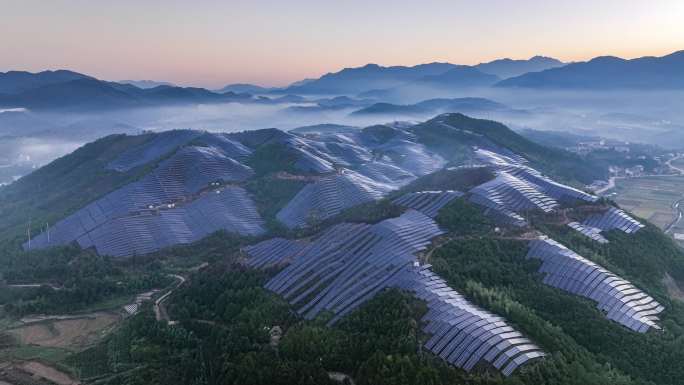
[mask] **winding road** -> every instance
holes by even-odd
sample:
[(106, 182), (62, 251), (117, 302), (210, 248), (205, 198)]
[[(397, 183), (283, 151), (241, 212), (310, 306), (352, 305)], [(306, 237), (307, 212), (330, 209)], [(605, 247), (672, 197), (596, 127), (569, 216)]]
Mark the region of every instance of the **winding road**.
[(186, 278), (182, 276), (174, 274), (169, 274), (169, 276), (174, 278), (177, 280), (177, 284), (156, 300), (155, 300), (153, 308), (155, 313), (155, 317), (158, 322), (163, 320), (169, 322), (169, 317), (165, 307), (164, 306), (164, 301), (178, 288), (186, 282)]
[(665, 162), (668, 167), (678, 172), (679, 172), (680, 175), (684, 175), (684, 169), (674, 166), (672, 164), (673, 161), (680, 159), (684, 157), (684, 155), (678, 155)]
[[(652, 177), (656, 176), (658, 177), (663, 176), (675, 177), (684, 175), (684, 169), (672, 165), (673, 161), (684, 158), (684, 155), (678, 155), (665, 162), (668, 167), (676, 172), (676, 174), (652, 174), (640, 176), (636, 176), (632, 178), (647, 177)], [(615, 186), (615, 181), (618, 179), (623, 179), (627, 177), (618, 177), (614, 176), (609, 178), (607, 185), (599, 189), (594, 191), (595, 194), (599, 195), (614, 188)]]
[(684, 214), (681, 203), (684, 202), (684, 198), (682, 198), (672, 204), (672, 208), (676, 213), (676, 217), (670, 224), (666, 226), (663, 230), (665, 233), (671, 233), (672, 228), (674, 227), (681, 221), (684, 216)]

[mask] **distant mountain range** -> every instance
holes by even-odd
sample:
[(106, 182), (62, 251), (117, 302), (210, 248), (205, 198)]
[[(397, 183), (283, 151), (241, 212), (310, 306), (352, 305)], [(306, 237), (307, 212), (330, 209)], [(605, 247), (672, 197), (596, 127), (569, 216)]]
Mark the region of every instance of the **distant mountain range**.
[(491, 111), (509, 109), (504, 105), (488, 99), (480, 98), (455, 98), (453, 99), (430, 99), (419, 103), (408, 105), (401, 105), (386, 103), (377, 103), (370, 106), (354, 112), (352, 115), (418, 115), (433, 114), (443, 112), (453, 112), (470, 113), (478, 111)]
[(37, 73), (32, 73), (24, 71), (16, 71), (0, 72), (0, 95), (5, 94), (15, 94), (50, 85), (83, 79), (94, 79), (91, 77), (78, 73), (66, 70), (59, 70), (55, 71), (45, 71)]
[[(184, 103), (205, 103), (246, 100), (251, 99), (251, 95), (231, 93), (218, 94), (202, 88), (189, 88), (170, 86), (158, 86), (153, 88), (143, 89), (133, 85), (102, 81), (86, 76), (62, 82), (53, 81), (38, 85), (35, 81), (33, 87), (10, 94), (0, 95), (0, 106), (7, 107), (22, 107), (32, 109), (43, 109), (66, 108), (72, 109), (93, 108), (125, 108)], [(41, 73), (36, 75), (42, 78)]]
[(489, 86), (505, 78), (522, 74), (531, 71), (537, 71), (562, 66), (562, 62), (552, 58), (536, 56), (528, 60), (519, 60), (503, 59), (471, 66), (459, 65), (448, 63), (432, 63), (413, 66), (397, 66), (385, 67), (374, 64), (369, 64), (362, 67), (346, 68), (338, 72), (327, 74), (318, 79), (304, 81), (281, 90), (281, 92), (305, 94), (362, 94), (366, 92), (408, 86), (412, 84), (446, 87), (474, 87)]
[(162, 82), (150, 80), (122, 80), (117, 83), (133, 85), (139, 88), (146, 89), (152, 88), (160, 86), (176, 86), (175, 84), (168, 82)]
[[(68, 70), (47, 71), (36, 73), (13, 71), (0, 73), (0, 108), (59, 109), (117, 108), (140, 107), (170, 104), (215, 103), (234, 101), (264, 103), (311, 103), (301, 95), (346, 95), (378, 101), (390, 101), (392, 95), (408, 94), (416, 90), (429, 91), (435, 89), (449, 91), (496, 86), (504, 88), (571, 89), (609, 90), (614, 89), (684, 89), (684, 50), (662, 57), (646, 57), (629, 60), (613, 57), (599, 57), (586, 62), (565, 64), (555, 59), (539, 56), (524, 60), (503, 59), (471, 66), (456, 65), (448, 63), (432, 63), (413, 66), (395, 66), (387, 67), (371, 64), (327, 74), (317, 79), (305, 79), (284, 88), (270, 88), (247, 84), (231, 84), (217, 91), (191, 87), (182, 87), (150, 80), (110, 82)], [(307, 111), (370, 106), (373, 101), (353, 99), (330, 99), (329, 103), (323, 102), (301, 107)]]
[(456, 67), (455, 65), (447, 63), (430, 63), (411, 67), (401, 66), (384, 67), (376, 64), (368, 64), (362, 67), (352, 68), (346, 68), (338, 72), (326, 74), (318, 79), (285, 88), (283, 92), (299, 94), (357, 94), (361, 92), (370, 90), (395, 87), (405, 83), (418, 80), (424, 77), (442, 74)]
[(629, 60), (610, 56), (598, 57), (587, 62), (569, 64), (565, 66), (527, 74), (504, 80), (498, 83), (498, 87), (510, 87), (548, 89), (590, 89), (594, 90), (609, 89), (680, 89), (684, 87), (684, 50), (662, 57), (645, 57)]
[(508, 58), (496, 60), (486, 63), (482, 63), (473, 67), (486, 74), (495, 75), (503, 79), (522, 75), (531, 72), (536, 72), (563, 66), (566, 64), (554, 58), (540, 56), (535, 56), (527, 60), (515, 60)]
[(231, 92), (239, 93), (260, 94), (267, 94), (278, 89), (276, 88), (262, 87), (257, 85), (241, 83), (234, 84), (228, 85), (216, 91), (216, 92), (220, 93)]
[(425, 76), (416, 80), (414, 83), (424, 85), (447, 88), (460, 87), (460, 88), (489, 86), (494, 84), (501, 80), (498, 76), (482, 72), (474, 67), (468, 66), (455, 66), (455, 67), (441, 74)]

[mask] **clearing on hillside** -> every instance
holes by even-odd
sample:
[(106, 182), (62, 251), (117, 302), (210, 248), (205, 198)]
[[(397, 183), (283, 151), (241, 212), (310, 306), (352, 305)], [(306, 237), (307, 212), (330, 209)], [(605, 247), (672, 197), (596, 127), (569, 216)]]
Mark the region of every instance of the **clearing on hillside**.
[(118, 322), (122, 318), (117, 312), (98, 312), (77, 317), (65, 319), (49, 319), (35, 322), (31, 322), (7, 331), (16, 337), (21, 344), (26, 345), (36, 345), (46, 347), (55, 347), (73, 350), (79, 350), (91, 344), (104, 334), (108, 328)]

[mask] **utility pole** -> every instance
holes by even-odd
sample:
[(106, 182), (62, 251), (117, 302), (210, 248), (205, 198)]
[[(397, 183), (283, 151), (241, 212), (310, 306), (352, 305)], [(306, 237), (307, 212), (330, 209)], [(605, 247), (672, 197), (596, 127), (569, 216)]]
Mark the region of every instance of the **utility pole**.
[(27, 227), (28, 245), (28, 249), (32, 248), (31, 247), (31, 219), (29, 216), (28, 229)]

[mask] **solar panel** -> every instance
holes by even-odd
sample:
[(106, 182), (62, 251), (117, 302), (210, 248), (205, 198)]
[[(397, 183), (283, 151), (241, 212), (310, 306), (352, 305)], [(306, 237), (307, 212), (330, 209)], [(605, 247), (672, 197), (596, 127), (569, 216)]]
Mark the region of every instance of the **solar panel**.
[(332, 175), (323, 177), (317, 181), (306, 186), (282, 209), (276, 215), (277, 219), (290, 228), (303, 227), (313, 220), (323, 220), (338, 214), (343, 210), (357, 205), (379, 199), (387, 193), (392, 190), (392, 186), (385, 185), (374, 181), (351, 170), (342, 170)]
[(544, 274), (544, 283), (583, 297), (589, 298), (597, 303), (597, 307), (605, 313), (608, 318), (638, 332), (644, 332), (651, 328), (660, 329), (656, 322), (657, 318), (651, 317), (665, 309), (652, 298), (625, 280), (608, 271), (595, 263), (580, 256), (559, 243), (547, 237), (542, 237), (530, 242), (527, 258), (534, 258), (542, 261), (539, 271)]
[(433, 220), (421, 212), (410, 210), (397, 218), (389, 219), (374, 225), (345, 223), (332, 227), (309, 243), (275, 238), (243, 249), (249, 256), (246, 263), (253, 266), (269, 266), (263, 261), (278, 261), (289, 260), (290, 264), (268, 282), (264, 287), (281, 295), (296, 307), (298, 312), (306, 318), (313, 318), (325, 310), (334, 313), (328, 324), (333, 324), (385, 288), (395, 287), (410, 291), (428, 303), (428, 311), (423, 318), (424, 330), (434, 336), (425, 343), (426, 348), (454, 365), (470, 370), (491, 348), (493, 337), (504, 344), (503, 351), (517, 345), (531, 345), (530, 341), (508, 327), (503, 319), (474, 306), (431, 271), (429, 265), (415, 267), (416, 253), (425, 250), (431, 239), (443, 233)]
[[(440, 356), (451, 364), (469, 371), (481, 360), (494, 364), (495, 354), (484, 355), (491, 351), (498, 352), (505, 351), (517, 345), (524, 345), (535, 346), (529, 341), (504, 323), (503, 319), (474, 306), (452, 289), (445, 291), (441, 289), (435, 290), (432, 282), (442, 279), (435, 276), (428, 265), (418, 267), (406, 266), (403, 274), (397, 278), (397, 287), (414, 292), (417, 297), (424, 300), (428, 303), (428, 311), (423, 318), (425, 326), (424, 331), (433, 335), (425, 344), (425, 348)], [(543, 354), (539, 348), (534, 347), (531, 351), (538, 351), (541, 357)], [(514, 371), (510, 371), (504, 375), (509, 375)]]
[(454, 199), (463, 196), (463, 193), (456, 191), (451, 190), (447, 191), (427, 191), (408, 193), (392, 201), (396, 204), (419, 211), (428, 216), (433, 218), (436, 217), (440, 209), (444, 207)]

